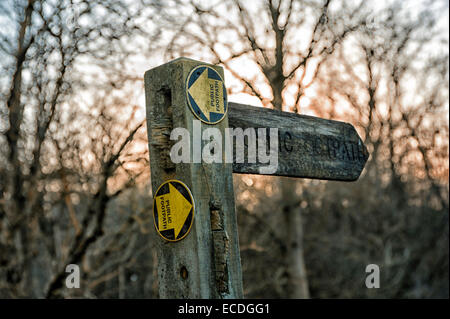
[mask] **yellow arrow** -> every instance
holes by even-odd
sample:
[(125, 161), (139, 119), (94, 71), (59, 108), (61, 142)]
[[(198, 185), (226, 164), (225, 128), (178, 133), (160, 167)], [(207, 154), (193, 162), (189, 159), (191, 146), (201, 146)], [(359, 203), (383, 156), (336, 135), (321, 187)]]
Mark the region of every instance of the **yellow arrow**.
[(175, 239), (177, 238), (188, 216), (190, 211), (193, 206), (170, 182), (169, 185), (169, 193), (162, 195), (156, 197), (156, 203), (158, 206), (158, 229), (162, 231), (170, 229), (174, 229), (175, 235)]
[(210, 112), (224, 113), (223, 92), (223, 83), (217, 80), (208, 78), (208, 68), (205, 68), (201, 74), (188, 90), (191, 95), (209, 122), (210, 118)]

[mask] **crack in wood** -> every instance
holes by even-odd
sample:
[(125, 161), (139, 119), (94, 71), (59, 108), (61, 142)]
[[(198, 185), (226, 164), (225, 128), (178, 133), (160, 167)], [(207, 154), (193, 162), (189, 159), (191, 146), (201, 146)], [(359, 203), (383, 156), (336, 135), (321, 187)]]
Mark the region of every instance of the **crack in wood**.
[(229, 294), (228, 275), (228, 271), (227, 258), (229, 246), (229, 239), (227, 234), (223, 226), (223, 214), (220, 203), (216, 202), (210, 202), (210, 218), (212, 235), (213, 243), (213, 250), (215, 273), (215, 278), (216, 286), (218, 293), (223, 294)]

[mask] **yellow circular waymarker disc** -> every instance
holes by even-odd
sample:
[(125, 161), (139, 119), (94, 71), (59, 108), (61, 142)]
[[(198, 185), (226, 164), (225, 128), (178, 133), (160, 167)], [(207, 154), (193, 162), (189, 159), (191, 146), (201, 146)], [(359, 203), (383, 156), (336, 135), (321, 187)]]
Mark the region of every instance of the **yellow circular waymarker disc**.
[(193, 197), (188, 187), (180, 181), (176, 180), (168, 180), (159, 186), (154, 196), (153, 214), (155, 227), (159, 235), (167, 241), (178, 241), (184, 238), (189, 232), (193, 223), (195, 206)]
[(224, 119), (228, 109), (227, 94), (223, 79), (215, 69), (205, 65), (201, 65), (194, 68), (189, 74), (187, 78), (186, 89), (186, 97), (191, 110), (198, 119), (207, 124), (215, 124)]

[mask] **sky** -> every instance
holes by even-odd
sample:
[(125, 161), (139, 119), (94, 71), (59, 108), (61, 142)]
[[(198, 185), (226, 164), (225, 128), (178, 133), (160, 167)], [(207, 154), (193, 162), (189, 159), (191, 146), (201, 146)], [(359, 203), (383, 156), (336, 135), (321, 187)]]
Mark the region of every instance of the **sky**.
[[(151, 55), (140, 52), (139, 43), (146, 40), (137, 36), (130, 45), (136, 45), (137, 49), (136, 55), (131, 55), (129, 61), (127, 61), (127, 73), (143, 78), (145, 71), (162, 63), (167, 62), (163, 54), (163, 50), (153, 52)], [(448, 5), (448, 1), (433, 1), (416, 0), (403, 2), (403, 4), (411, 15), (420, 18), (418, 15), (421, 7), (426, 6), (443, 6), (447, 11), (438, 22), (438, 28), (442, 30), (448, 41), (449, 24)], [(16, 28), (11, 22), (15, 17), (10, 14), (13, 0), (2, 0), (0, 5), (4, 10), (0, 11), (0, 37), (14, 38)], [(245, 93), (235, 93), (229, 92), (229, 101), (258, 106), (262, 106), (262, 102), (255, 96)], [(315, 111), (308, 109), (310, 102), (317, 94), (313, 87), (305, 91), (305, 94), (300, 103), (303, 112), (312, 116)], [(237, 60), (234, 64), (235, 69), (242, 70), (251, 77), (259, 72), (255, 68), (254, 64), (246, 63), (245, 60)], [(225, 83), (228, 88), (242, 87), (241, 83), (235, 79), (229, 70), (225, 69)], [(136, 102), (143, 107), (136, 114), (136, 118), (145, 118), (145, 100), (143, 92), (143, 81), (142, 86)], [(79, 70), (87, 74), (95, 72), (96, 68), (87, 61), (83, 64), (79, 63)], [(374, 12), (395, 1), (384, 1), (371, 1), (371, 6), (373, 6)], [(2, 92), (7, 88), (9, 83), (7, 73), (3, 73), (0, 77), (0, 86)], [(259, 84), (264, 97), (271, 97), (271, 92), (269, 87), (263, 83)], [(6, 65), (13, 61), (4, 54), (0, 49), (0, 56), (3, 57), (2, 62), (2, 67), (8, 69)], [(244, 3), (253, 11), (257, 11), (259, 6), (256, 1), (249, 1)], [(292, 101), (294, 92), (291, 92), (291, 88), (286, 89), (285, 99), (288, 103)], [(150, 29), (153, 25), (147, 21), (142, 21), (142, 25)], [(207, 4), (212, 3), (209, 1), (204, 1), (199, 3)], [(85, 96), (89, 105), (89, 96)], [(195, 56), (189, 56), (195, 59)], [(340, 4), (337, 0), (335, 3)]]

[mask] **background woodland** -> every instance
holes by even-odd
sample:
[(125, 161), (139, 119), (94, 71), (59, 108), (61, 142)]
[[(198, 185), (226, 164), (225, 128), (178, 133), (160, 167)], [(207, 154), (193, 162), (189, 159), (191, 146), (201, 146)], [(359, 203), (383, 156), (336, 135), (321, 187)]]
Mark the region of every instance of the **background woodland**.
[[(371, 155), (360, 180), (349, 183), (242, 175), (234, 176), (245, 298), (449, 298), (449, 108), (448, 1), (362, 1), (314, 0), (205, 1), (173, 0), (2, 0), (0, 4), (0, 298), (158, 298), (157, 262), (153, 244), (156, 240), (152, 218), (152, 202), (142, 77), (145, 71), (181, 55), (225, 67), (226, 83), (230, 100), (238, 102), (245, 93), (251, 95), (255, 105), (350, 122), (357, 128)], [(66, 264), (79, 264), (82, 277), (80, 289), (65, 289)], [(381, 289), (365, 288), (366, 264), (379, 264), (381, 272)]]

